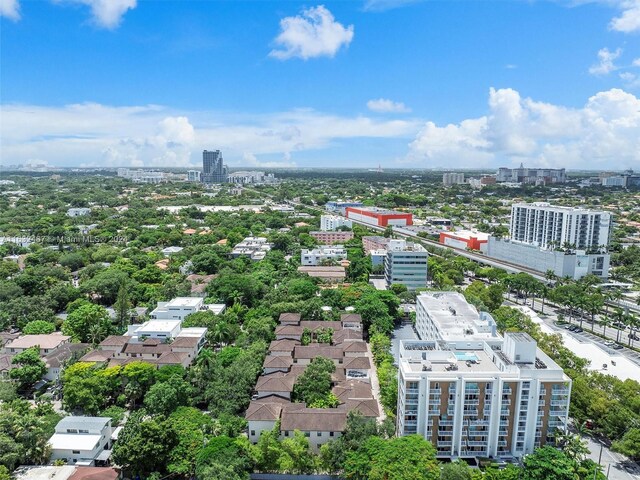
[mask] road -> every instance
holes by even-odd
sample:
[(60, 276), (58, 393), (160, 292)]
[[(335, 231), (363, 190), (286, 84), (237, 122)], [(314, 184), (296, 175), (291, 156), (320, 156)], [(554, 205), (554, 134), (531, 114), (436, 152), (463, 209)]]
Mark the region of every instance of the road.
[(622, 455), (611, 451), (608, 447), (596, 439), (588, 435), (581, 435), (582, 439), (587, 442), (587, 445), (590, 451), (589, 457), (596, 463), (600, 462), (603, 467), (603, 473), (611, 480), (636, 480), (640, 479), (640, 468), (636, 463), (631, 461)]

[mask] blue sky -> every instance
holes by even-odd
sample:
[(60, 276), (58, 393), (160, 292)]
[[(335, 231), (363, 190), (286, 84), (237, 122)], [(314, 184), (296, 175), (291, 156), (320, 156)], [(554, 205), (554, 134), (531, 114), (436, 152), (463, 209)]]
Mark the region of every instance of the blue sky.
[(0, 163), (48, 162), (53, 165), (184, 166), (198, 163), (202, 148), (221, 148), (229, 165), (264, 166), (383, 167), (493, 167), (504, 164), (557, 165), (573, 168), (640, 168), (640, 0), (565, 1), (416, 1), (390, 0), (307, 3), (289, 1), (0, 0), (1, 87)]

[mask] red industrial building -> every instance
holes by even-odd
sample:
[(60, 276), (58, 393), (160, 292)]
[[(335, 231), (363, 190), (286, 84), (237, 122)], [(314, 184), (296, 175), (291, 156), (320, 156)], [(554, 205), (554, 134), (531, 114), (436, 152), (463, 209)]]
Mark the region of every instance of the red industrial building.
[(411, 213), (405, 213), (391, 210), (381, 209), (373, 207), (368, 208), (362, 207), (346, 207), (346, 217), (353, 220), (380, 227), (385, 227), (390, 225), (399, 226), (409, 226), (413, 224), (412, 215)]
[(489, 235), (487, 233), (464, 230), (458, 231), (449, 231), (440, 233), (439, 242), (445, 245), (457, 248), (468, 249), (483, 251), (486, 249)]

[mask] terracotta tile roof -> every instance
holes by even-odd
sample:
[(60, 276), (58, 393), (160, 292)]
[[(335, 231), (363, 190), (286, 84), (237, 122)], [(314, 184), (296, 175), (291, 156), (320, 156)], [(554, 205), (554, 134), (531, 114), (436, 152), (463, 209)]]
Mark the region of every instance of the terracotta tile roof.
[(124, 346), (130, 339), (130, 337), (125, 336), (121, 336), (111, 335), (113, 336), (109, 336), (102, 341), (99, 345), (102, 346)]
[(333, 346), (325, 344), (309, 344), (311, 345), (303, 346), (299, 345), (294, 347), (294, 353), (293, 357), (296, 359), (312, 359), (319, 356), (335, 360), (341, 360), (344, 356), (342, 346)]
[(336, 332), (335, 331), (332, 337), (332, 342), (335, 344), (341, 344), (348, 340), (362, 340), (363, 336), (362, 335), (362, 331), (353, 330), (349, 329), (343, 329)]
[(172, 348), (194, 348), (198, 346), (199, 338), (195, 337), (178, 337), (170, 344)]
[(139, 343), (127, 343), (123, 349), (123, 353), (128, 354), (149, 354), (156, 355), (172, 351), (171, 350), (171, 346), (167, 344), (149, 344), (147, 345)]
[(367, 353), (367, 346), (365, 341), (359, 340), (349, 340), (343, 342), (342, 345), (344, 352), (357, 353)]
[(269, 347), (269, 351), (274, 352), (293, 352), (294, 348), (300, 345), (300, 342), (291, 340), (275, 340), (277, 341), (272, 341)]
[(344, 409), (348, 411), (356, 410), (360, 412), (363, 416), (368, 417), (379, 417), (379, 410), (377, 402), (375, 399), (368, 399), (366, 400), (347, 400), (344, 406), (340, 406)]
[(303, 334), (303, 327), (296, 325), (280, 325), (276, 327), (275, 332), (276, 336), (281, 336), (285, 335), (299, 337)]
[(360, 370), (371, 369), (371, 363), (368, 357), (345, 357), (343, 364), (344, 369), (358, 369)]
[(52, 334), (26, 335), (18, 337), (6, 345), (6, 348), (13, 348), (26, 349), (34, 346), (38, 346), (42, 349), (53, 349), (70, 340), (71, 336), (66, 336), (59, 333), (50, 333)]
[(290, 368), (293, 364), (293, 360), (291, 357), (280, 355), (270, 355), (264, 358), (263, 368)]
[(373, 398), (372, 389), (369, 383), (357, 380), (349, 380), (341, 382), (332, 389), (332, 391), (342, 402), (346, 402), (348, 400), (367, 400)]
[(342, 329), (342, 324), (338, 321), (303, 321), (299, 323), (301, 327), (311, 329), (309, 330), (315, 331), (322, 328), (331, 328), (335, 331)]
[(157, 360), (156, 358), (154, 363), (165, 365), (182, 364), (188, 357), (188, 353), (184, 352), (169, 352), (162, 354)]
[(97, 362), (99, 363), (107, 361), (112, 358), (113, 352), (111, 351), (97, 350), (89, 352), (83, 356), (80, 360), (82, 362)]
[[(262, 399), (259, 400), (251, 401), (245, 415), (246, 420), (257, 421), (274, 421), (278, 420), (283, 409), (282, 403), (277, 403), (270, 401), (266, 402)], [(269, 397), (271, 400), (272, 396)]]
[(255, 389), (256, 391), (285, 393), (292, 392), (294, 384), (299, 374), (296, 372), (275, 372), (258, 377)]
[(85, 343), (68, 343), (62, 345), (54, 351), (46, 355), (43, 360), (49, 368), (59, 368), (63, 363), (72, 358), (74, 354), (79, 354), (89, 348), (91, 344)]
[(108, 467), (76, 467), (75, 472), (67, 480), (117, 480), (119, 477), (119, 473), (116, 469)]
[(302, 314), (296, 313), (281, 313), (279, 319), (279, 323), (284, 324), (296, 324), (296, 325), (300, 323), (301, 315)]
[(352, 323), (362, 323), (362, 318), (360, 314), (350, 313), (346, 313), (348, 314), (341, 314), (340, 319), (341, 322), (343, 323), (347, 322)]
[(344, 430), (346, 424), (347, 412), (340, 409), (317, 409), (305, 408), (298, 410), (290, 410), (285, 408), (281, 415), (281, 430), (286, 431), (300, 430), (301, 431), (327, 431), (340, 432)]

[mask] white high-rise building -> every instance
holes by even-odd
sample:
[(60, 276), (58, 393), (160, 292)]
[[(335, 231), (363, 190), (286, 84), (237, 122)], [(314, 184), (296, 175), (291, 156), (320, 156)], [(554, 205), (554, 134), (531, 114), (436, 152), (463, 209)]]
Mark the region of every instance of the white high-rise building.
[(192, 182), (200, 182), (201, 180), (201, 171), (199, 170), (188, 170), (187, 173), (187, 181)]
[(572, 249), (586, 250), (607, 247), (609, 243), (612, 227), (612, 215), (608, 212), (578, 208), (558, 206), (553, 206), (546, 202), (518, 203), (512, 206), (510, 226), (510, 240), (537, 246), (546, 249), (561, 248), (570, 244)]
[(344, 226), (345, 227), (352, 228), (353, 222), (345, 217), (334, 215), (321, 215), (321, 222), (320, 231), (332, 231)]
[(456, 172), (447, 172), (443, 174), (443, 186), (450, 186), (458, 184), (464, 184), (465, 182), (464, 173)]
[(449, 458), (468, 457), (520, 457), (553, 440), (556, 430), (566, 430), (572, 381), (555, 362), (537, 347), (536, 343), (527, 333), (507, 332), (504, 338), (496, 333), (494, 320), (487, 314), (480, 314), (457, 293), (445, 292), (430, 292), (418, 296), (416, 327), (422, 340), (404, 340), (400, 344), (397, 426), (399, 435), (419, 434), (433, 443), (439, 457)]
[(401, 240), (390, 240), (386, 247), (387, 252), (384, 263), (385, 269), (385, 279), (388, 288), (394, 284), (399, 284), (404, 285), (410, 290), (414, 290), (418, 288), (425, 288), (427, 283), (427, 266), (428, 254), (425, 248), (418, 244)]

